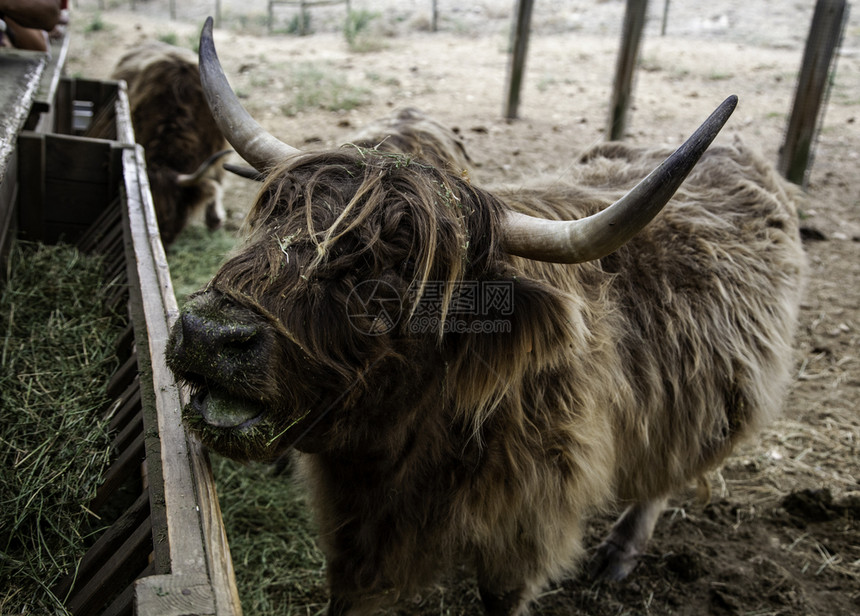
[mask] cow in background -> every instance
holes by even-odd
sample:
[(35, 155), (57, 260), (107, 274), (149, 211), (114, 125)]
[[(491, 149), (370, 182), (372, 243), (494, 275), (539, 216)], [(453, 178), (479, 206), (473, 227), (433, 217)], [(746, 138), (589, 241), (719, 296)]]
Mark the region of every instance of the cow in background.
[(136, 141), (144, 148), (149, 181), (162, 240), (165, 246), (171, 244), (185, 226), (193, 212), (205, 207), (205, 222), (210, 231), (218, 228), (224, 221), (221, 180), (224, 172), (219, 162), (230, 150), (225, 150), (226, 142), (207, 105), (201, 86), (196, 56), (191, 51), (160, 42), (148, 42), (130, 49), (119, 61), (112, 75), (114, 79), (126, 81), (131, 115)]

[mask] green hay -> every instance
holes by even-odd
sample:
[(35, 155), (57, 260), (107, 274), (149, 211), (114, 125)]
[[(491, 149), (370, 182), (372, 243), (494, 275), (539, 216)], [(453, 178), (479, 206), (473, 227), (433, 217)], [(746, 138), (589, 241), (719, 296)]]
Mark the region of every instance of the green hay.
[(110, 441), (99, 411), (106, 403), (105, 385), (118, 364), (112, 347), (121, 326), (119, 315), (105, 315), (105, 298), (111, 288), (103, 280), (104, 262), (99, 258), (81, 255), (74, 247), (21, 244), (12, 247), (5, 284), (0, 295), (0, 518), (0, 614), (67, 614), (61, 600), (50, 591), (61, 577), (74, 571), (84, 552), (88, 539), (102, 524), (86, 507), (96, 493), (109, 459)]
[(237, 243), (236, 233), (223, 229), (209, 231), (200, 225), (188, 225), (169, 248), (168, 255), (171, 276), (177, 301), (182, 305), (187, 296), (205, 285)]
[(323, 613), (327, 599), (324, 570), (324, 558), (315, 541), (315, 535), (302, 492), (289, 475), (273, 475), (269, 467), (258, 465), (243, 466), (238, 463), (213, 455), (213, 469), (236, 575), (238, 589), (244, 613), (259, 616), (293, 616)]

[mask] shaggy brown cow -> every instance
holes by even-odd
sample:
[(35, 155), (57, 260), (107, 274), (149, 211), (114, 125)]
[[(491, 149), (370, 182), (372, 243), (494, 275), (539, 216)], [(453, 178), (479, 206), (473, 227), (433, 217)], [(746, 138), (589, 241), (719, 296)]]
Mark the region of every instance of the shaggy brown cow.
[(729, 98), (681, 148), (661, 164), (667, 153), (611, 143), (591, 149), (574, 165), (572, 185), (488, 192), (422, 158), (348, 146), (332, 151), (302, 154), (260, 130), (231, 92), (215, 55), (209, 23), (201, 41), (201, 74), (216, 117), (239, 153), (267, 176), (248, 220), (245, 244), (185, 307), (172, 331), (166, 358), (177, 376), (193, 388), (184, 421), (210, 448), (237, 459), (270, 460), (293, 446), (310, 490), (325, 552), (333, 616), (364, 615), (416, 593), (463, 563), (473, 568), (489, 615), (521, 615), (543, 585), (566, 574), (582, 556), (581, 533), (587, 515), (613, 501), (629, 506), (592, 560), (594, 572), (617, 580), (630, 573), (668, 496), (720, 463), (736, 443), (776, 414), (789, 378), (791, 346), (805, 261), (798, 235), (796, 193), (763, 161), (738, 142), (706, 149), (736, 102)]
[(205, 207), (205, 221), (209, 230), (218, 228), (224, 219), (221, 182), (223, 170), (217, 162), (230, 151), (225, 149), (226, 142), (207, 105), (201, 86), (196, 56), (190, 51), (160, 42), (148, 42), (132, 49), (120, 59), (112, 75), (114, 79), (127, 81), (129, 102), (136, 141), (144, 148), (149, 182), (163, 243), (169, 246), (185, 226), (192, 212)]

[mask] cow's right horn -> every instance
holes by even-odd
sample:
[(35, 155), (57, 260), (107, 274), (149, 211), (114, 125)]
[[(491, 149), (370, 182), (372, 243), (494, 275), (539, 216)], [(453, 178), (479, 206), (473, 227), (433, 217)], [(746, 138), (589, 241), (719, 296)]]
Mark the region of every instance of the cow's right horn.
[(263, 129), (244, 108), (230, 86), (224, 73), (215, 50), (212, 32), (213, 24), (213, 17), (208, 17), (201, 32), (199, 51), (199, 68), (201, 81), (207, 101), (220, 130), (239, 155), (260, 172), (264, 173), (287, 157), (301, 151), (282, 142)]
[(667, 203), (727, 121), (737, 104), (737, 96), (729, 96), (710, 116), (676, 151), (623, 197), (605, 209), (591, 216), (578, 220), (567, 221), (547, 220), (512, 211), (505, 217), (503, 233), (503, 249), (510, 254), (536, 260), (561, 263), (578, 263), (598, 259), (611, 253), (628, 241), (650, 222)]

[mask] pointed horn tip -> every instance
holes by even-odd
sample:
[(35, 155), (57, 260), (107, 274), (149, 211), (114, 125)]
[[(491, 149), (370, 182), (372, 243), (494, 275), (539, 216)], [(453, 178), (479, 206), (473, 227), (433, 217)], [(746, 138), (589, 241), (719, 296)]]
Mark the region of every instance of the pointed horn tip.
[(201, 30), (199, 41), (198, 52), (201, 59), (205, 52), (204, 50), (211, 46), (214, 51), (213, 32), (213, 26), (214, 22), (212, 16), (207, 17)]
[(714, 115), (719, 115), (723, 116), (723, 124), (730, 117), (736, 108), (739, 101), (739, 99), (737, 95), (732, 94), (725, 99), (716, 109)]

